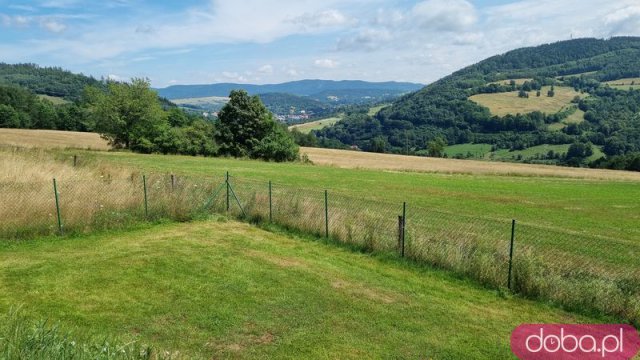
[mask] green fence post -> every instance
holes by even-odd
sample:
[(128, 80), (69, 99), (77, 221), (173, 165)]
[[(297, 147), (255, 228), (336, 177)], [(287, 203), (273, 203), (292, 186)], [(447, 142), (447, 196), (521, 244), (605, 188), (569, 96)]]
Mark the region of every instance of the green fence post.
[(227, 170), (225, 179), (226, 185), (226, 211), (229, 212), (230, 208), (230, 190), (229, 177), (229, 173)]
[(273, 222), (272, 215), (272, 183), (273, 182), (269, 181), (269, 222)]
[(62, 236), (63, 232), (63, 227), (62, 223), (61, 216), (59, 201), (59, 195), (57, 189), (57, 183), (55, 177), (53, 180), (54, 193), (55, 197), (55, 201), (57, 216), (57, 220), (59, 232)]
[(148, 205), (147, 192), (147, 188), (146, 175), (143, 175), (143, 183), (144, 201), (145, 217), (149, 218), (148, 217)]
[(405, 257), (405, 247), (406, 227), (406, 202), (403, 202), (403, 208), (402, 223), (401, 252), (401, 257)]
[(329, 238), (329, 227), (328, 208), (328, 192), (329, 191), (325, 190), (325, 233), (325, 237), (328, 238)]
[(515, 231), (516, 221), (514, 218), (512, 221), (511, 233), (510, 246), (509, 258), (508, 277), (508, 289), (511, 290), (512, 288), (512, 273), (513, 255), (514, 247)]

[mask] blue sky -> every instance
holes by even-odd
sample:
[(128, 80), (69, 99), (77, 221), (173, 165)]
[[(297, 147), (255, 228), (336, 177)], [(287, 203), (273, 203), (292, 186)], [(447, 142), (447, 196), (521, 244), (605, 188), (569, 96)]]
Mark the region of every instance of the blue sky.
[(418, 1), (396, 0), (192, 0), (178, 1), (114, 0), (108, 1), (60, 0), (0, 1), (0, 62), (30, 62), (48, 66), (59, 66), (76, 72), (119, 79), (147, 76), (155, 86), (224, 82), (273, 83), (309, 78), (413, 81), (428, 83), (462, 67), (511, 49), (579, 37), (607, 37), (619, 35), (640, 35), (640, 0), (595, 1), (591, 0), (430, 0)]

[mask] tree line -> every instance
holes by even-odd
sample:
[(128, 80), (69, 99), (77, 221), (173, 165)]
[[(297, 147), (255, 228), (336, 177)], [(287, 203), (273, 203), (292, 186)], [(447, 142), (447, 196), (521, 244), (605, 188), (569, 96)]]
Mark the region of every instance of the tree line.
[(37, 96), (28, 90), (17, 86), (0, 86), (0, 127), (86, 131), (98, 132), (115, 148), (131, 150), (135, 152), (213, 156), (234, 156), (279, 161), (291, 161), (298, 158), (298, 147), (286, 127), (276, 121), (257, 96), (249, 96), (245, 91), (231, 91), (231, 100), (220, 112), (217, 120), (212, 121), (197, 115), (187, 113), (166, 100), (159, 98), (147, 79), (132, 79), (131, 83), (110, 81), (86, 87), (76, 101), (58, 105)]

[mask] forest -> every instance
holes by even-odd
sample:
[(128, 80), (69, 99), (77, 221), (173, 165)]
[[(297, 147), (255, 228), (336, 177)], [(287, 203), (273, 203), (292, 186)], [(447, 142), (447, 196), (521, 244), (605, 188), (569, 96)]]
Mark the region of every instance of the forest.
[[(581, 39), (516, 50), (483, 61), (454, 73), (426, 87), (422, 90), (405, 96), (373, 117), (362, 112), (352, 114), (331, 128), (326, 128), (315, 133), (321, 145), (332, 147), (356, 146), (362, 150), (422, 155), (429, 152), (429, 146), (440, 140), (447, 145), (471, 143), (488, 143), (499, 149), (519, 150), (542, 144), (582, 144), (586, 147), (600, 146), (608, 158), (618, 157), (615, 166), (636, 170), (633, 160), (640, 151), (640, 90), (615, 90), (602, 82), (610, 80), (640, 76), (640, 38), (624, 37), (607, 40)], [(559, 121), (568, 116), (568, 112), (546, 114), (541, 112), (509, 114), (505, 116), (494, 116), (488, 109), (468, 99), (475, 94), (535, 90), (547, 85), (572, 87), (586, 97), (575, 100), (575, 106), (585, 112), (583, 122), (565, 127), (560, 131), (551, 131), (547, 125)], [(573, 159), (568, 152), (564, 158), (555, 157), (555, 163), (577, 166), (588, 166), (587, 157)], [(594, 166), (609, 166), (610, 162), (604, 159), (590, 165)], [(531, 79), (519, 85), (508, 79)]]

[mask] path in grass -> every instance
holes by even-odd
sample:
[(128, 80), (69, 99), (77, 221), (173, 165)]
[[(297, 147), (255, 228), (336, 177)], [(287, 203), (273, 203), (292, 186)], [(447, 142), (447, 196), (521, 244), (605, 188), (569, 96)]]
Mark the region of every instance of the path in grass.
[(23, 304), (25, 313), (34, 319), (47, 318), (73, 331), (139, 339), (144, 343), (189, 357), (282, 358), (286, 357), (321, 358), (512, 358), (509, 348), (509, 335), (520, 323), (561, 322), (596, 322), (530, 301), (502, 298), (495, 293), (437, 271), (420, 269), (391, 260), (375, 258), (319, 242), (271, 233), (237, 222), (210, 221), (167, 225), (128, 232), (0, 245), (0, 306), (5, 314), (12, 305)]

